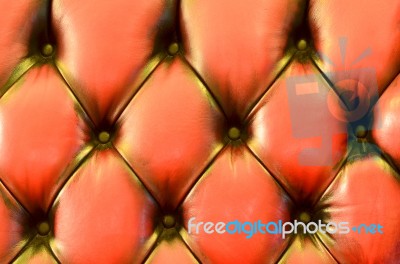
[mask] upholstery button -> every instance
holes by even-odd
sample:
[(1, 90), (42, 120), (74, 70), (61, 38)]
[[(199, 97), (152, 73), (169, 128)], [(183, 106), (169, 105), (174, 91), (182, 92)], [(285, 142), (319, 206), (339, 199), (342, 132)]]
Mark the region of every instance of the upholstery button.
[(50, 227), (48, 223), (44, 221), (44, 222), (39, 223), (37, 226), (37, 230), (38, 234), (42, 236), (46, 236), (50, 231)]
[(175, 226), (176, 222), (174, 217), (170, 215), (165, 215), (167, 216), (164, 216), (163, 220), (163, 224), (165, 228), (171, 228)]
[(240, 130), (236, 127), (231, 127), (228, 132), (228, 137), (232, 140), (238, 140), (240, 138), (241, 134)]
[(303, 39), (302, 39), (297, 43), (297, 47), (299, 51), (300, 50), (302, 51), (306, 49), (307, 47), (307, 42)]
[(311, 218), (309, 214), (306, 212), (302, 212), (299, 216), (299, 220), (304, 223), (306, 223), (310, 222)]
[(170, 55), (174, 55), (178, 53), (179, 49), (179, 47), (178, 43), (173, 42), (175, 43), (170, 44), (168, 48), (168, 52)]
[(54, 49), (52, 45), (51, 44), (47, 44), (43, 46), (42, 51), (43, 56), (46, 56), (47, 57), (52, 55), (54, 51)]
[(357, 138), (365, 138), (367, 135), (367, 128), (366, 130), (365, 126), (361, 125), (359, 125), (356, 127), (355, 134)]
[(99, 133), (98, 138), (99, 141), (104, 144), (108, 142), (110, 139), (110, 134), (108, 132), (104, 131), (103, 131)]

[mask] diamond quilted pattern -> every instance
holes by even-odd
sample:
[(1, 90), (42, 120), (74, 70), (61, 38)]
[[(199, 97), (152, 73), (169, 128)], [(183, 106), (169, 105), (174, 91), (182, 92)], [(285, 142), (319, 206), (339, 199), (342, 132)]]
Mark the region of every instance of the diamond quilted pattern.
[[(250, 147), (265, 164), (295, 199), (310, 202), (314, 202), (333, 178), (337, 169), (337, 165), (343, 157), (346, 151), (347, 140), (346, 131), (346, 123), (343, 122), (345, 115), (338, 98), (321, 76), (315, 74), (316, 70), (312, 65), (293, 62), (285, 72), (285, 78), (281, 78), (266, 94), (249, 118)], [(331, 107), (329, 107), (328, 100), (332, 100)], [(294, 83), (293, 79), (301, 84)], [(300, 75), (302, 79), (298, 81)]]
[[(371, 157), (347, 165), (342, 171), (331, 188), (326, 192), (326, 199), (322, 198), (329, 206), (326, 213), (330, 215), (330, 218), (336, 221), (343, 219), (350, 222), (351, 226), (362, 224), (379, 224), (385, 227), (383, 232), (387, 234), (378, 240), (368, 234), (353, 233), (346, 236), (333, 235), (335, 245), (330, 241), (323, 240), (339, 262), (355, 262), (360, 261), (366, 263), (395, 263), (399, 258), (398, 247), (399, 249), (399, 241), (398, 239), (400, 232), (396, 225), (400, 211), (399, 175), (394, 171), (390, 167), (385, 161), (377, 157)], [(395, 254), (381, 254), (379, 253), (386, 250)], [(366, 188), (358, 188), (361, 183)]]
[[(276, 73), (275, 65), (284, 54), (284, 50), (287, 39), (287, 33), (292, 27), (299, 8), (296, 1), (283, 1), (280, 5), (276, 2), (260, 0), (251, 5), (241, 1), (182, 1), (182, 19), (188, 23), (181, 23), (185, 41), (184, 43), (188, 58), (194, 67), (206, 81), (218, 99), (222, 104), (229, 117), (234, 118), (243, 117), (251, 104), (266, 88)], [(224, 16), (219, 15), (223, 9)], [(260, 26), (270, 24), (270, 27)]]
[[(138, 175), (162, 205), (173, 211), (179, 202), (207, 164), (222, 146), (222, 133), (223, 117), (206, 89), (181, 59), (171, 60), (160, 65), (136, 96), (121, 117), (121, 133), (115, 145), (129, 162)], [(170, 78), (170, 74), (174, 74), (175, 78)], [(176, 104), (177, 100), (183, 103)], [(157, 105), (157, 109), (152, 108)]]
[[(152, 54), (157, 31), (155, 29), (160, 21), (165, 6), (164, 2), (159, 0), (151, 1), (122, 1), (114, 2), (98, 2), (88, 1), (83, 3), (75, 1), (53, 1), (53, 23), (59, 42), (59, 63), (64, 73), (86, 108), (96, 124), (106, 121), (120, 103), (122, 99), (129, 96), (130, 84), (138, 75)], [(119, 40), (110, 45), (108, 40)], [(99, 12), (91, 12), (95, 7)], [(95, 21), (97, 27), (93, 28), (93, 21)], [(127, 20), (131, 21), (128, 25)]]
[(0, 0), (0, 263), (222, 263), (398, 263), (400, 258), (399, 208), (400, 194), (399, 108), (400, 38), (400, 2), (395, 0), (382, 1), (262, 0), (247, 1), (151, 0), (82, 1), (70, 0), (12, 1)]
[[(400, 11), (397, 0), (381, 2), (371, 0), (365, 1), (362, 3), (355, 1), (350, 2), (343, 0), (327, 3), (312, 0), (310, 3), (310, 22), (314, 33), (316, 50), (322, 54), (324, 62), (323, 67), (325, 71), (333, 73), (332, 82), (340, 81), (340, 76), (336, 76), (336, 72), (344, 69), (348, 71), (363, 68), (373, 68), (376, 72), (376, 79), (380, 93), (386, 88), (397, 74), (400, 66), (400, 32), (398, 28), (400, 21)], [(369, 77), (362, 71), (354, 76), (356, 80), (361, 80)], [(325, 21), (327, 16), (329, 16), (329, 24)], [(330, 39), (336, 40), (340, 43), (333, 41), (326, 41)]]
[[(195, 222), (220, 221), (247, 221), (252, 223), (261, 220), (265, 222), (280, 220), (284, 221), (289, 219), (288, 203), (290, 203), (289, 199), (281, 188), (256, 160), (249, 150), (235, 147), (229, 146), (223, 150), (214, 163), (201, 178), (183, 204), (184, 219), (187, 224), (190, 218), (195, 217)], [(231, 235), (227, 233), (221, 234), (214, 233), (210, 234), (197, 234), (195, 229), (185, 225), (190, 245), (192, 244), (203, 263), (220, 263), (229, 262), (232, 258), (239, 262), (252, 263), (259, 263), (268, 256), (271, 260), (277, 259), (285, 244), (279, 235), (271, 235), (255, 234), (250, 240), (243, 234)], [(224, 248), (219, 246), (230, 244)]]
[(46, 211), (52, 198), (51, 193), (74, 157), (78, 155), (78, 151), (82, 148), (86, 140), (85, 131), (85, 124), (75, 110), (76, 103), (65, 85), (52, 68), (46, 65), (40, 67), (36, 67), (30, 71), (5, 94), (0, 102), (0, 119), (7, 125), (2, 128), (0, 136), (1, 147), (0, 164), (0, 174), (5, 176), (4, 181), (23, 204), (34, 214), (37, 210)]
[[(140, 187), (140, 183), (127, 166), (113, 151), (105, 151), (94, 154), (70, 179), (66, 186), (59, 195), (52, 209), (54, 217), (54, 232), (55, 240), (53, 246), (56, 250), (56, 254), (62, 262), (70, 261), (75, 262), (121, 263), (130, 262), (135, 259), (138, 263), (144, 253), (144, 243), (152, 234), (154, 227), (149, 219), (154, 217), (155, 205), (151, 198)], [(135, 239), (137, 236), (147, 238), (142, 240)], [(98, 257), (98, 252), (102, 252), (101, 261)], [(119, 245), (113, 250), (108, 250), (115, 245)]]

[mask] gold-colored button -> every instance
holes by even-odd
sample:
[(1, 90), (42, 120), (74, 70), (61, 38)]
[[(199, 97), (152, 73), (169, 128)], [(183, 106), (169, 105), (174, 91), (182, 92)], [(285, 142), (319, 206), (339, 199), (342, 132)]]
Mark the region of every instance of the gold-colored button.
[(45, 56), (51, 56), (53, 54), (54, 50), (53, 46), (51, 44), (47, 44), (43, 46), (42, 50), (42, 54)]
[(228, 137), (232, 140), (238, 140), (240, 138), (241, 134), (240, 130), (236, 127), (231, 127), (228, 132)]
[(37, 231), (39, 235), (44, 236), (46, 236), (50, 231), (50, 227), (48, 223), (44, 221), (44, 222), (39, 223), (37, 227)]
[(170, 44), (168, 48), (168, 52), (170, 55), (174, 55), (178, 53), (179, 49), (179, 47), (178, 43), (174, 43)]
[(175, 226), (176, 222), (174, 217), (170, 215), (165, 215), (167, 216), (164, 216), (163, 220), (163, 224), (165, 228), (171, 228)]
[(367, 128), (366, 130), (365, 126), (361, 125), (358, 125), (356, 128), (356, 129), (355, 133), (357, 138), (365, 138), (367, 135)]
[(103, 144), (108, 142), (110, 139), (110, 134), (108, 132), (104, 131), (103, 131), (98, 135), (98, 139), (102, 144), (103, 142)]
[(308, 223), (311, 219), (310, 215), (306, 212), (302, 212), (299, 216), (299, 220), (304, 223)]
[(297, 43), (297, 46), (298, 50), (305, 50), (307, 48), (307, 44), (306, 40), (302, 39)]

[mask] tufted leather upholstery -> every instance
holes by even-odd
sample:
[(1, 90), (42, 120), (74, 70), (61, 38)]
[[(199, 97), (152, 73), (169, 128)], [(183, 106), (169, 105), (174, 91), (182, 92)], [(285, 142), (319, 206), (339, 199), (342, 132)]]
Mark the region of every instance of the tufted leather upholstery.
[[(400, 4), (398, 0), (335, 1), (259, 0), (250, 1), (150, 0), (81, 1), (71, 0), (0, 0), (0, 263), (10, 263), (376, 263), (400, 263), (400, 120)], [(292, 234), (283, 239), (279, 234), (255, 234), (250, 240), (242, 234), (189, 233), (188, 220), (193, 217), (198, 221), (295, 221), (311, 222), (348, 221), (351, 227), (362, 223), (383, 225), (384, 234), (355, 233), (344, 234)]]

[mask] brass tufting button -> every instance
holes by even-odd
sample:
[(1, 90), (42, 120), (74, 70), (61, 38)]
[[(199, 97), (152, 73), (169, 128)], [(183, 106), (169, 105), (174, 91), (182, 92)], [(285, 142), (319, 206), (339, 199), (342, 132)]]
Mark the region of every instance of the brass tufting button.
[(175, 226), (176, 222), (174, 217), (170, 215), (165, 215), (167, 216), (164, 216), (163, 220), (163, 224), (165, 228), (171, 228)]
[(231, 127), (228, 132), (228, 137), (232, 140), (238, 140), (240, 138), (241, 134), (240, 130), (236, 127)]
[(366, 130), (365, 126), (361, 125), (359, 125), (356, 127), (355, 134), (357, 138), (365, 138), (367, 135), (367, 128)]
[(302, 212), (299, 216), (299, 220), (304, 223), (306, 223), (310, 222), (311, 218), (309, 214), (306, 212)]
[(178, 53), (179, 49), (179, 47), (178, 43), (174, 42), (175, 43), (170, 44), (168, 48), (168, 52), (170, 55), (174, 55)]
[(297, 49), (302, 51), (306, 49), (307, 48), (307, 44), (306, 40), (302, 39), (297, 43)]
[(48, 223), (45, 221), (42, 222), (37, 225), (37, 230), (38, 234), (42, 236), (46, 236), (50, 231), (50, 227)]
[(110, 134), (108, 132), (104, 131), (103, 131), (99, 133), (98, 138), (99, 141), (104, 144), (108, 142), (110, 139)]
[(47, 57), (52, 55), (54, 51), (54, 49), (52, 45), (50, 44), (45, 44), (42, 49), (42, 53), (44, 57), (45, 56)]

